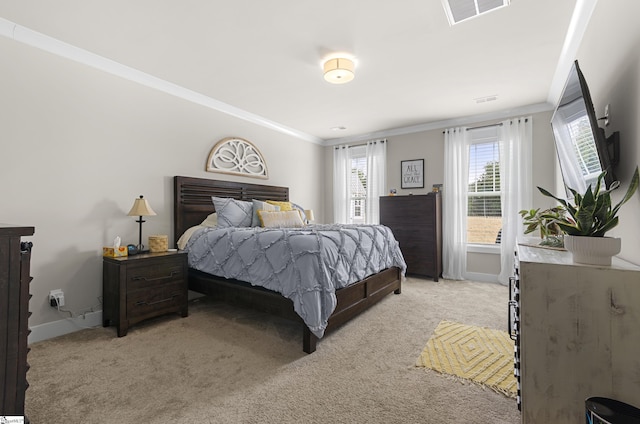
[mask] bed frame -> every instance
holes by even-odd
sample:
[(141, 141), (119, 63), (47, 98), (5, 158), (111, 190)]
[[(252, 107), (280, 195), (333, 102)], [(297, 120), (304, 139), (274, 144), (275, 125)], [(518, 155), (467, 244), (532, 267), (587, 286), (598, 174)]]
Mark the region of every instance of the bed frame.
[[(251, 199), (289, 201), (289, 189), (284, 187), (176, 176), (174, 180), (174, 238), (175, 242), (190, 227), (200, 224), (215, 209), (210, 196), (231, 197), (240, 200), (251, 201)], [(315, 352), (318, 339), (308, 328), (294, 311), (293, 302), (276, 292), (236, 280), (213, 276), (194, 269), (189, 269), (189, 289), (222, 300), (226, 303), (247, 307), (301, 322), (303, 326), (303, 350), (307, 353)], [(325, 334), (340, 326), (379, 301), (391, 292), (401, 294), (401, 276), (399, 267), (391, 267), (354, 284), (336, 291), (337, 307), (329, 319)]]

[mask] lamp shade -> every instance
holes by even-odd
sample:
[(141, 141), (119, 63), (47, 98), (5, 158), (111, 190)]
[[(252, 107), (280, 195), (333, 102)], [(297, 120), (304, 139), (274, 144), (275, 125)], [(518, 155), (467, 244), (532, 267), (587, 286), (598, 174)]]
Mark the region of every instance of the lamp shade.
[(326, 61), (323, 67), (325, 80), (331, 83), (338, 84), (346, 83), (354, 79), (355, 76), (354, 71), (354, 63), (352, 60), (344, 58), (334, 58)]
[(150, 206), (147, 200), (146, 201), (141, 194), (140, 197), (135, 200), (133, 205), (131, 209), (127, 215), (130, 216), (155, 216), (156, 214)]
[(304, 211), (305, 215), (308, 222), (309, 221), (310, 222), (315, 220), (315, 219), (314, 215), (313, 210), (309, 209), (305, 210)]

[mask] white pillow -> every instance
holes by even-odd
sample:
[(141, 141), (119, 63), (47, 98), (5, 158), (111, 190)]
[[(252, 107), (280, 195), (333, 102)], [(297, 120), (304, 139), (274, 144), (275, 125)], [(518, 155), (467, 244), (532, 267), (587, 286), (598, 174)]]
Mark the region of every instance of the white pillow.
[(258, 213), (262, 226), (266, 228), (297, 228), (305, 226), (298, 211), (299, 210), (281, 211), (267, 211), (259, 210)]
[(210, 214), (204, 219), (200, 225), (195, 226), (188, 228), (178, 240), (177, 245), (180, 250), (184, 250), (189, 240), (195, 231), (201, 228), (210, 227), (217, 227), (217, 213), (215, 212)]
[(215, 212), (209, 215), (208, 215), (206, 219), (200, 224), (201, 226), (210, 227), (214, 227), (218, 225), (217, 218), (217, 213)]
[(180, 250), (184, 250), (188, 242), (191, 237), (197, 230), (202, 228), (206, 228), (205, 226), (199, 225), (188, 228), (178, 240), (177, 245)]

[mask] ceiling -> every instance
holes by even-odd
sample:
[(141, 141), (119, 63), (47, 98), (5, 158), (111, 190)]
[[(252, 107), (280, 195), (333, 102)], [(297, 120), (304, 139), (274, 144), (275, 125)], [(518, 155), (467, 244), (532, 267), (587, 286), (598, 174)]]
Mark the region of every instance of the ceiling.
[[(327, 144), (401, 132), (464, 119), (497, 116), (534, 108), (552, 108), (554, 79), (561, 78), (559, 93), (567, 73), (560, 70), (574, 58), (567, 52), (567, 36), (577, 0), (512, 0), (509, 6), (449, 27), (441, 0), (372, 1), (368, 0), (326, 0), (319, 2), (295, 0), (184, 0), (178, 1), (138, 0), (112, 0), (108, 2), (79, 0), (34, 0), (26, 2), (16, 0), (0, 3), (0, 17), (4, 19), (6, 37), (18, 32), (7, 29), (7, 21), (110, 60), (210, 100), (211, 107), (293, 134), (310, 141)], [(356, 59), (356, 78), (348, 84), (332, 85), (322, 79), (322, 59), (335, 52), (347, 53)], [(477, 102), (487, 96), (497, 96), (495, 101)]]

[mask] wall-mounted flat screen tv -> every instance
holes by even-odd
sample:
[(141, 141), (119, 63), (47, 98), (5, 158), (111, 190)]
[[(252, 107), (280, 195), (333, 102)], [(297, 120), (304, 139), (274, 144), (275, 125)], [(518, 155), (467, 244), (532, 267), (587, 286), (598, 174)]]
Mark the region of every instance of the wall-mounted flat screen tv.
[[(603, 170), (607, 171), (605, 179), (607, 187), (615, 180), (614, 167), (617, 161), (618, 149), (618, 132), (608, 140), (605, 136), (603, 129), (599, 128), (597, 119), (588, 86), (576, 60), (573, 64), (563, 91), (554, 113), (551, 121), (558, 157), (565, 186), (572, 188), (582, 194), (590, 184), (594, 187), (598, 177)], [(571, 193), (567, 190), (568, 197), (572, 197)], [(610, 147), (615, 148), (610, 153)]]

